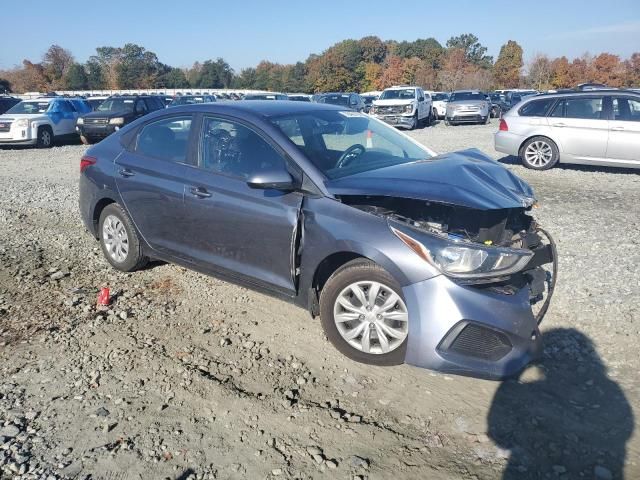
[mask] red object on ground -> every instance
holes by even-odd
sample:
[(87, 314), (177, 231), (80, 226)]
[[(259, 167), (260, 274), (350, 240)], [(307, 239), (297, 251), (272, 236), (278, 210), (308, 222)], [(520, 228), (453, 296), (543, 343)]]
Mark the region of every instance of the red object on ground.
[(104, 306), (109, 305), (110, 301), (110, 291), (108, 287), (104, 288), (102, 288), (98, 296), (97, 303)]

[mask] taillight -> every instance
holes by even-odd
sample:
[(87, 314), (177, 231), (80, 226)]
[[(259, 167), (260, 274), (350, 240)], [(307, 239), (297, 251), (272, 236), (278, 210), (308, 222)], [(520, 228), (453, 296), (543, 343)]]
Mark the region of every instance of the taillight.
[(508, 131), (508, 126), (505, 120), (504, 119), (500, 119), (499, 126), (499, 131)]
[(97, 158), (89, 156), (84, 156), (81, 158), (80, 165), (80, 173), (84, 172), (89, 166), (93, 165), (97, 162)]

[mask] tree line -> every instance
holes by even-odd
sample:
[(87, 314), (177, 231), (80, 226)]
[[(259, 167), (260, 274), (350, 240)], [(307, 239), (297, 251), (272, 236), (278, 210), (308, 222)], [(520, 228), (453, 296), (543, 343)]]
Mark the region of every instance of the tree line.
[(510, 40), (503, 45), (496, 60), (487, 54), (487, 50), (472, 33), (451, 37), (444, 46), (432, 37), (413, 41), (384, 41), (373, 35), (356, 40), (350, 39), (336, 43), (320, 54), (312, 54), (303, 62), (281, 64), (263, 60), (258, 65), (235, 72), (225, 60), (220, 58), (197, 62), (188, 68), (178, 68), (160, 62), (156, 54), (131, 42), (121, 47), (101, 47), (84, 63), (77, 62), (71, 52), (58, 45), (52, 45), (38, 62), (23, 60), (22, 66), (0, 71), (0, 91), (4, 89), (23, 93), (29, 91), (128, 89), (235, 88), (292, 92), (361, 91), (380, 90), (395, 84), (415, 84), (429, 90), (452, 90), (464, 88), (494, 89), (499, 88), (531, 88), (542, 90), (572, 87), (581, 82), (594, 81), (617, 87), (640, 86), (640, 52), (633, 53), (627, 60), (606, 52), (595, 56), (587, 54), (570, 60), (565, 56), (554, 58), (538, 53), (525, 65), (523, 59), (523, 49), (516, 41)]

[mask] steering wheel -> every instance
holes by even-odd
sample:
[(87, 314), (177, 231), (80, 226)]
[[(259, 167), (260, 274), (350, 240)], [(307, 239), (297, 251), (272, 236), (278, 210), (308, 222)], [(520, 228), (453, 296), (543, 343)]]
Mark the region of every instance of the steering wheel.
[(354, 160), (363, 154), (366, 150), (364, 146), (360, 144), (355, 144), (350, 147), (341, 155), (336, 164), (336, 168), (341, 168), (345, 167), (349, 164)]

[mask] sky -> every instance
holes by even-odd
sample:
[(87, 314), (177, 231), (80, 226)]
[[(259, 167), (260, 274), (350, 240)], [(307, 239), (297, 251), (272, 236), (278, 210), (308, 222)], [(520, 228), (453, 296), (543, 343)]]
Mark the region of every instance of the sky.
[(574, 58), (586, 52), (597, 54), (605, 51), (627, 58), (635, 51), (640, 51), (640, 0), (610, 0), (606, 2), (590, 0), (521, 1), (481, 0), (416, 1), (412, 0), (323, 0), (318, 2), (245, 0), (241, 1), (191, 0), (172, 2), (141, 0), (76, 1), (60, 0), (53, 5), (43, 0), (26, 2), (9, 1), (2, 8), (2, 46), (0, 50), (0, 70), (21, 64), (24, 58), (37, 62), (52, 43), (72, 51), (77, 61), (84, 62), (100, 46), (121, 46), (127, 43), (136, 43), (156, 53), (160, 61), (176, 67), (187, 67), (198, 61), (222, 57), (236, 70), (255, 65), (262, 59), (280, 63), (303, 61), (312, 53), (320, 53), (339, 40), (375, 35), (385, 40), (411, 40), (434, 37), (444, 45), (448, 38), (463, 33), (473, 33), (495, 58), (506, 40), (515, 40), (524, 48), (525, 62), (537, 53)]

